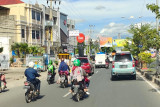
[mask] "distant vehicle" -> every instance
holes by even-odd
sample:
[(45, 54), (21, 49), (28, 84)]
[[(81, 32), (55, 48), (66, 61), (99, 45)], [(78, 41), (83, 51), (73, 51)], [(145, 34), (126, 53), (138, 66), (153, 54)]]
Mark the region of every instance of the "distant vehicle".
[(136, 78), (135, 62), (134, 59), (130, 52), (123, 51), (121, 52), (116, 53), (116, 54), (113, 59), (112, 66), (111, 75), (111, 79), (113, 80), (116, 78), (114, 77), (123, 76), (128, 76), (128, 75), (133, 77), (134, 81)]
[(105, 53), (99, 52), (101, 53), (97, 53), (95, 56), (95, 68), (100, 67), (106, 67), (105, 58), (106, 60), (107, 56)]
[(90, 60), (86, 57), (77, 57), (77, 60), (78, 58), (81, 62), (81, 66), (85, 71), (85, 72), (91, 76), (93, 73), (94, 75), (94, 67)]

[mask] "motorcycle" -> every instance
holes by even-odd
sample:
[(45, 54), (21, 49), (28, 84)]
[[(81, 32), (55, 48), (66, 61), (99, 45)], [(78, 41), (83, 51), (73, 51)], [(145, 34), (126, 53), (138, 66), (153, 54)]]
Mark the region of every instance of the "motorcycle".
[(52, 74), (50, 70), (49, 72), (48, 70), (47, 81), (49, 85), (54, 83), (55, 78), (55, 74)]
[(5, 91), (6, 86), (4, 85), (4, 81), (2, 80), (2, 76), (4, 76), (4, 73), (0, 73), (0, 94), (4, 89)]
[(31, 101), (36, 100), (39, 96), (39, 92), (36, 91), (35, 87), (31, 82), (27, 81), (24, 82), (25, 95), (25, 99), (27, 103), (30, 103)]
[(109, 69), (109, 62), (106, 62), (106, 68)]
[[(81, 100), (79, 99), (83, 99), (86, 94), (86, 92), (84, 92), (84, 88), (83, 84), (77, 81), (78, 80), (73, 80), (73, 86), (72, 95), (72, 99), (78, 102)], [(80, 85), (81, 84), (83, 85)]]
[(67, 72), (60, 71), (60, 86), (63, 88), (68, 87), (68, 80), (67, 75), (69, 75), (65, 73)]

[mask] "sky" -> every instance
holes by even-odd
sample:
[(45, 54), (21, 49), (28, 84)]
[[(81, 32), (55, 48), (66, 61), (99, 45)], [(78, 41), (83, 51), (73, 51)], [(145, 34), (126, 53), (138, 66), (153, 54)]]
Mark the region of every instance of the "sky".
[[(112, 37), (116, 39), (120, 33), (121, 38), (131, 37), (132, 35), (128, 33), (129, 26), (132, 24), (141, 23), (149, 23), (155, 26), (156, 19), (155, 18), (155, 14), (146, 8), (146, 4), (149, 4), (156, 3), (156, 0), (61, 0), (61, 5), (55, 4), (57, 5), (53, 4), (55, 8), (60, 7), (60, 11), (67, 14), (69, 19), (72, 19), (76, 21), (76, 29), (85, 34), (85, 35), (89, 35), (90, 34), (92, 38), (97, 38), (99, 35), (107, 37)], [(46, 4), (47, 7), (47, 0), (37, 0), (40, 5), (41, 4)], [(21, 0), (27, 3), (30, 1), (33, 5), (36, 1), (36, 0)], [(92, 25), (92, 27), (89, 26)], [(91, 32), (91, 33), (88, 32), (92, 31)]]

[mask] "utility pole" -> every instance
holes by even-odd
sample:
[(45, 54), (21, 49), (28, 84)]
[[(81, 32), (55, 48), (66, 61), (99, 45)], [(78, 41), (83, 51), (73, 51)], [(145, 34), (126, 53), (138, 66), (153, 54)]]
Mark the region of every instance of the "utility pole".
[(90, 59), (91, 51), (91, 38), (92, 34), (94, 31), (93, 30), (95, 26), (96, 25), (89, 25), (90, 28), (89, 33), (89, 38), (88, 42), (89, 48), (88, 46), (89, 50), (89, 54), (88, 52), (89, 55), (88, 56)]
[[(156, 51), (157, 58), (156, 65), (157, 66), (156, 69), (156, 75), (160, 74), (159, 73), (159, 48), (157, 48)], [(159, 18), (157, 16), (156, 21), (156, 29), (159, 36)], [(160, 6), (159, 5), (159, 0), (156, 0), (156, 5)]]

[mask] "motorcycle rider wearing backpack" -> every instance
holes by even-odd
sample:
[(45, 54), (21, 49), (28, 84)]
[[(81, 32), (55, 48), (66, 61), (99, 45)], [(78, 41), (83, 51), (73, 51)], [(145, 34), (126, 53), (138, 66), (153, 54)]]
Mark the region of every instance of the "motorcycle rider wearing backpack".
[(81, 63), (79, 59), (75, 59), (77, 60), (74, 60), (73, 64), (75, 65), (73, 66), (71, 74), (70, 73), (72, 83), (71, 90), (72, 92), (73, 88), (73, 80), (76, 79), (78, 79), (76, 80), (84, 85), (84, 92), (85, 90), (86, 94), (89, 94), (87, 87), (88, 85), (89, 87), (89, 83), (87, 86), (85, 80), (88, 80), (86, 72), (80, 67), (81, 65)]
[(56, 73), (55, 72), (55, 68), (51, 59), (49, 62), (48, 68), (47, 66), (48, 72), (49, 70), (52, 74), (52, 77), (54, 77)]

